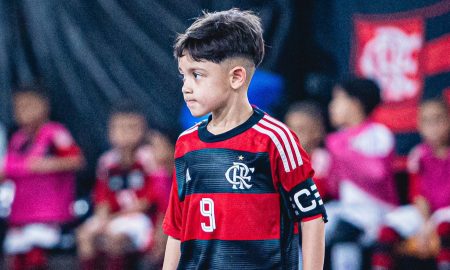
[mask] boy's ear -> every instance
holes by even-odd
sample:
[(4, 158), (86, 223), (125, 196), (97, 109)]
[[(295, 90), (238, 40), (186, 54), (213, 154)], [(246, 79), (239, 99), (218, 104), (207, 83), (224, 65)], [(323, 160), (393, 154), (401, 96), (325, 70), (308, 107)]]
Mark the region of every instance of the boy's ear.
[(247, 73), (246, 69), (242, 66), (236, 66), (230, 70), (230, 84), (233, 89), (238, 89), (244, 85), (245, 85), (247, 78)]

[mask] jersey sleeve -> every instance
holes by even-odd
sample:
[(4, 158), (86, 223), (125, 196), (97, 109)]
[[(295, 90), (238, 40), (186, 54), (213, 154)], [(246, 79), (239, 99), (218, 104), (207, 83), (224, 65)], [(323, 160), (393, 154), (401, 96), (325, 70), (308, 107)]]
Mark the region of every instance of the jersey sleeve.
[(24, 143), (18, 131), (14, 134), (9, 142), (6, 153), (3, 166), (4, 173), (7, 178), (14, 179), (20, 177), (25, 177), (31, 174), (30, 170), (26, 167), (26, 156), (23, 155), (20, 150), (20, 146)]
[(96, 172), (96, 182), (95, 184), (92, 198), (95, 205), (101, 204), (104, 203), (109, 203), (110, 198), (111, 196), (111, 192), (108, 186), (108, 181), (107, 183), (108, 175), (108, 171), (107, 160), (108, 156), (109, 155), (105, 154), (100, 157), (100, 158), (97, 165)]
[(93, 201), (95, 205), (104, 204), (109, 204), (110, 193), (107, 182), (105, 179), (97, 179), (96, 182), (94, 189), (93, 196)]
[(171, 179), (169, 175), (164, 174), (164, 175), (160, 174), (158, 175), (152, 175), (151, 177), (152, 181), (152, 185), (151, 185), (153, 193), (152, 199), (152, 203), (155, 203), (157, 207), (157, 211), (160, 213), (165, 213), (166, 210), (168, 206), (170, 190), (171, 189), (170, 182)]
[(60, 157), (77, 156), (81, 154), (81, 150), (80, 149), (73, 138), (70, 133), (65, 127), (61, 126), (60, 126), (53, 132), (52, 137), (52, 142), (55, 149), (55, 154)]
[(421, 148), (420, 145), (413, 148), (408, 155), (407, 162), (407, 169), (409, 181), (409, 185), (408, 198), (410, 202), (414, 202), (414, 201), (420, 194), (420, 187), (419, 189), (420, 181), (419, 173), (420, 171), (420, 165), (423, 152), (422, 151), (422, 146)]
[(163, 223), (163, 229), (164, 233), (176, 239), (181, 239), (182, 217), (182, 205), (179, 198), (178, 193), (178, 189), (176, 179), (176, 175), (174, 172), (173, 177), (172, 187), (169, 199), (169, 203)]
[(327, 217), (325, 209), (317, 187), (312, 179), (314, 174), (309, 157), (305, 150), (301, 146), (297, 137), (292, 131), (288, 130), (285, 134), (284, 139), (278, 140), (274, 140), (272, 155), (275, 176), (285, 208), (291, 218), (298, 221), (307, 221), (322, 217), (327, 222)]

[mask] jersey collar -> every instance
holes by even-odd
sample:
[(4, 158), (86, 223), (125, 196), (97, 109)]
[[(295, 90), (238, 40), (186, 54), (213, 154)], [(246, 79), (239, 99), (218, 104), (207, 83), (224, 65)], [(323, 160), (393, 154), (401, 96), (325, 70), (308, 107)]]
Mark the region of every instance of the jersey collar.
[(253, 107), (253, 113), (250, 118), (240, 125), (224, 133), (216, 135), (212, 133), (207, 130), (207, 126), (213, 117), (210, 115), (207, 120), (201, 123), (198, 128), (198, 134), (201, 141), (210, 143), (215, 142), (226, 140), (238, 135), (244, 132), (249, 129), (256, 124), (264, 117), (264, 112), (257, 107)]

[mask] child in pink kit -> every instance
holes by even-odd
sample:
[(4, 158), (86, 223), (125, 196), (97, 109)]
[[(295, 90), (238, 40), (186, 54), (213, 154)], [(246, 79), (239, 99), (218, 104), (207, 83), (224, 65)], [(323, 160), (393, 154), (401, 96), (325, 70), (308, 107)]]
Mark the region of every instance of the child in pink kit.
[(374, 82), (364, 79), (351, 79), (340, 82), (333, 90), (333, 98), (330, 104), (330, 121), (339, 130), (326, 138), (326, 147), (330, 154), (331, 160), (328, 182), (332, 189), (338, 190), (339, 202), (326, 205), (332, 220), (327, 232), (330, 236), (332, 269), (356, 270), (361, 268), (362, 262), (362, 248), (373, 243), (386, 212), (390, 211), (397, 203), (397, 199), (393, 171), (391, 166), (394, 152), (394, 137), (390, 130), (383, 125), (370, 120), (370, 114), (380, 101), (380, 90)]
[(425, 255), (430, 253), (432, 235), (436, 233), (440, 241), (440, 250), (437, 257), (438, 270), (450, 269), (450, 135), (449, 105), (440, 99), (430, 99), (422, 103), (419, 110), (419, 119), (418, 128), (423, 141), (412, 150), (408, 158), (408, 170), (410, 174), (410, 197), (412, 205), (400, 207), (387, 215), (385, 225), (380, 231), (375, 252), (372, 259), (373, 269), (394, 269), (395, 248), (404, 240), (415, 237), (418, 255)]
[(5, 252), (13, 257), (10, 269), (42, 269), (46, 267), (46, 262), (44, 250), (53, 247), (59, 243), (59, 225), (71, 221), (73, 217), (70, 210), (75, 194), (75, 172), (83, 166), (83, 156), (68, 130), (62, 124), (48, 121), (49, 109), (49, 103), (46, 97), (33, 89), (25, 89), (14, 95), (14, 112), (19, 129), (11, 138), (6, 154), (3, 172), (5, 178), (12, 180), (15, 185), (15, 192), (9, 219), (10, 228), (7, 233), (4, 245)]

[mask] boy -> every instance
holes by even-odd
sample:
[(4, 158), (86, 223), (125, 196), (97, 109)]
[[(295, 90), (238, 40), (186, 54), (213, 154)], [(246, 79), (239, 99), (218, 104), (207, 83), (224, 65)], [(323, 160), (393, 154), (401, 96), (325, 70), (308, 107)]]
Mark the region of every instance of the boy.
[[(384, 226), (380, 231), (375, 252), (372, 259), (373, 269), (395, 269), (395, 252), (404, 240), (408, 240), (410, 251), (422, 257), (428, 257), (437, 255), (437, 262), (439, 270), (450, 269), (450, 144), (450, 111), (448, 105), (441, 99), (431, 99), (423, 102), (419, 108), (418, 130), (424, 141), (412, 150), (408, 158), (408, 169), (410, 176), (410, 197), (412, 205), (403, 206), (396, 209), (387, 215)], [(440, 251), (431, 243), (436, 234), (440, 239)]]
[(12, 180), (15, 185), (15, 192), (9, 220), (10, 228), (5, 238), (4, 247), (6, 253), (12, 256), (10, 269), (43, 269), (47, 267), (45, 250), (54, 247), (59, 243), (60, 237), (59, 225), (71, 221), (73, 217), (70, 210), (75, 194), (75, 172), (83, 166), (84, 160), (80, 150), (67, 129), (58, 123), (49, 121), (49, 101), (38, 88), (24, 88), (13, 95), (14, 113), (19, 129), (11, 138), (5, 159), (4, 170), (5, 178)]
[(81, 226), (77, 234), (79, 255), (81, 262), (82, 269), (129, 269), (135, 261), (135, 256), (151, 248), (153, 243), (157, 245), (163, 244), (161, 239), (154, 239), (156, 232), (160, 227), (168, 195), (170, 189), (161, 186), (162, 182), (156, 181), (152, 174), (154, 165), (152, 159), (152, 154), (147, 148), (143, 147), (147, 130), (147, 126), (145, 118), (131, 103), (125, 102), (118, 105), (112, 113), (109, 122), (109, 139), (113, 148), (100, 157), (97, 172), (97, 181), (93, 198), (95, 209), (94, 215)]
[(250, 105), (247, 96), (247, 89), (257, 65), (263, 60), (264, 48), (260, 19), (251, 12), (232, 9), (227, 11), (205, 14), (199, 18), (176, 40), (175, 53), (183, 80), (182, 94), (192, 115), (196, 117), (211, 113), (209, 119), (183, 132), (176, 143), (175, 158), (176, 173), (174, 178), (169, 206), (163, 226), (165, 233), (169, 235), (163, 269), (298, 269), (298, 231), (297, 222), (301, 221), (303, 245), (304, 269), (322, 269), (324, 252), (324, 222), (326, 214), (323, 204), (312, 180), (313, 172), (306, 153), (300, 146), (297, 138), (285, 125)]
[(331, 165), (329, 175), (329, 182), (338, 187), (339, 194), (339, 205), (328, 205), (330, 212), (330, 216), (337, 215), (335, 227), (330, 226), (331, 260), (333, 269), (341, 269), (352, 270), (361, 269), (362, 259), (362, 246), (371, 244), (375, 240), (377, 231), (385, 214), (397, 204), (397, 197), (391, 164), (394, 152), (394, 137), (390, 130), (383, 125), (370, 121), (370, 114), (380, 101), (380, 89), (373, 81), (366, 79), (351, 78), (340, 82), (334, 87), (332, 99), (329, 106), (331, 124), (339, 130), (327, 136), (326, 141), (326, 146), (331, 158)]

